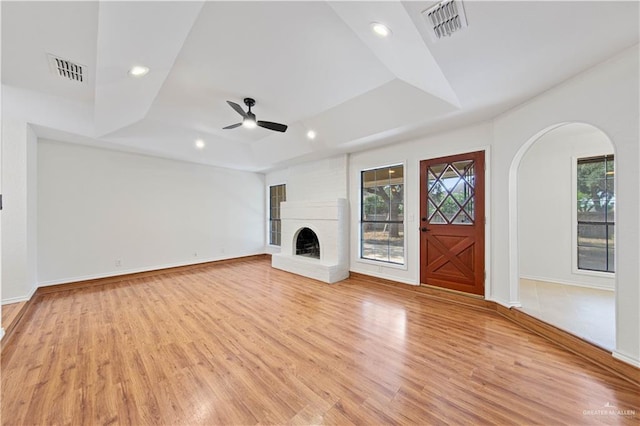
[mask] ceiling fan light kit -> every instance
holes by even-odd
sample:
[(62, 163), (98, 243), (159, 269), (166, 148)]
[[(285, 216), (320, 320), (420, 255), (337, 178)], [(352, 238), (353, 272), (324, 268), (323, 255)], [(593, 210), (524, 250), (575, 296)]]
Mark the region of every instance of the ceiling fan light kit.
[(243, 118), (242, 122), (230, 125), (223, 128), (224, 129), (233, 129), (242, 126), (246, 128), (254, 128), (258, 126), (272, 131), (285, 132), (289, 126), (279, 123), (264, 121), (257, 121), (254, 113), (252, 113), (251, 109), (255, 104), (255, 100), (252, 98), (245, 98), (243, 103), (248, 107), (248, 111), (244, 111), (241, 106), (236, 103), (230, 101), (226, 101), (231, 107), (233, 109), (240, 114)]

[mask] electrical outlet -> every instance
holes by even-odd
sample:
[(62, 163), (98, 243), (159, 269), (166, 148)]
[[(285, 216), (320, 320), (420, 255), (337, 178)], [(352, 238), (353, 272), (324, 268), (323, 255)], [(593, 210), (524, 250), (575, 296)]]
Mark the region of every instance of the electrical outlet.
[(196, 257), (198, 257), (198, 253), (196, 252), (194, 252), (193, 256)]
[(115, 261), (115, 266), (117, 267), (121, 267), (121, 261), (122, 260), (118, 259), (116, 260)]

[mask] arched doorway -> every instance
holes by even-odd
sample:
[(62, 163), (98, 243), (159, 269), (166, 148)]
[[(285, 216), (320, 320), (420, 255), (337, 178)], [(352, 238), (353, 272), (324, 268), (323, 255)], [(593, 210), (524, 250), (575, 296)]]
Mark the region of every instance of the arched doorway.
[(515, 207), (516, 241), (516, 277), (522, 311), (609, 350), (615, 350), (615, 183), (615, 160), (613, 144), (602, 131), (590, 125), (579, 123), (555, 125), (538, 134), (523, 146), (512, 166), (511, 184), (513, 199), (510, 207)]

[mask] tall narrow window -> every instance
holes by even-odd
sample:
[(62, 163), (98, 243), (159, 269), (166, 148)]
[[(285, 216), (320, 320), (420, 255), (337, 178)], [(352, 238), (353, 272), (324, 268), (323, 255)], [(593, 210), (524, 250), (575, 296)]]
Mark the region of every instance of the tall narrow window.
[(607, 272), (614, 272), (614, 221), (615, 203), (614, 180), (614, 155), (606, 155), (597, 157), (578, 159), (577, 164), (577, 249), (578, 269)]
[(285, 183), (280, 185), (270, 186), (270, 243), (272, 245), (281, 246), (281, 228), (280, 205), (281, 202), (286, 201), (286, 187)]
[(386, 167), (362, 171), (361, 176), (361, 235), (360, 258), (399, 264), (404, 264), (404, 178), (402, 164)]

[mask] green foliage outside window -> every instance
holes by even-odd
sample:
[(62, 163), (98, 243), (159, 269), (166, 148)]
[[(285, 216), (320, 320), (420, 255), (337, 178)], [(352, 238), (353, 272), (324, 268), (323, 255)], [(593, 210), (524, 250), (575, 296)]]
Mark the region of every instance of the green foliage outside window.
[(614, 184), (613, 156), (606, 156), (597, 161), (588, 160), (579, 162), (577, 169), (577, 204), (579, 212), (602, 212), (606, 211), (611, 212), (614, 208), (615, 203)]

